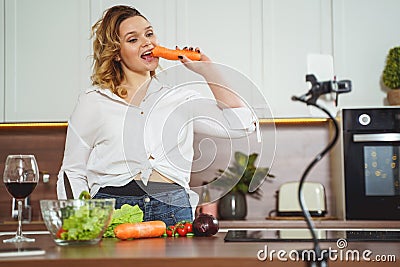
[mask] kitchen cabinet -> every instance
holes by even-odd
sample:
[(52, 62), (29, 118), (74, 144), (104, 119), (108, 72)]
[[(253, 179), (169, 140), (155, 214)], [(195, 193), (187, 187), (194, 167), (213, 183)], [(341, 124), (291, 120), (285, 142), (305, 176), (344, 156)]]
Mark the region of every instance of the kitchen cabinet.
[(382, 86), (381, 75), (384, 68), (387, 54), (392, 47), (400, 45), (399, 39), (400, 31), (400, 16), (397, 14), (400, 9), (400, 1), (396, 0), (384, 0), (386, 1), (374, 0), (367, 1), (359, 0), (333, 0), (333, 35), (335, 38), (333, 39), (335, 62), (338, 78), (351, 78), (354, 91), (340, 99), (342, 107), (362, 106), (363, 107), (369, 106), (376, 107), (387, 105), (386, 94), (387, 90)]
[(263, 2), (263, 34), (264, 42), (263, 79), (262, 88), (276, 117), (309, 117), (312, 112), (301, 103), (295, 103), (290, 100), (290, 96), (305, 93), (309, 87), (305, 82), (307, 54), (328, 54), (333, 56), (335, 73), (338, 80), (348, 79), (352, 81), (353, 88), (352, 92), (341, 96), (337, 110), (350, 107), (376, 107), (387, 105), (386, 96), (386, 89), (382, 86), (381, 77), (388, 51), (391, 47), (400, 45), (398, 39), (400, 18), (397, 13), (400, 8), (400, 1), (394, 0), (379, 1), (347, 0), (310, 1), (270, 0)]
[[(3, 81), (3, 82), (0, 83), (0, 121), (2, 121), (4, 117), (4, 80), (5, 80), (4, 73), (5, 69), (4, 54), (4, 30), (0, 32), (0, 81)], [(0, 0), (0, 29), (4, 29), (4, 0)]]
[(272, 113), (277, 117), (309, 117), (311, 114), (306, 105), (291, 100), (292, 95), (300, 95), (304, 93), (308, 90), (308, 86), (305, 81), (305, 76), (307, 73), (307, 56), (310, 54), (327, 54), (331, 55), (333, 51), (332, 42), (331, 4), (333, 0), (302, 0), (298, 1), (284, 0), (268, 0), (262, 2), (262, 19), (263, 23), (262, 42), (262, 53), (263, 59), (261, 88), (272, 109)]
[[(106, 7), (116, 4), (116, 1), (70, 0), (39, 0), (35, 1), (25, 0), (0, 0), (0, 13), (3, 18), (0, 22), (5, 30), (0, 33), (0, 59), (2, 63), (0, 67), (0, 78), (5, 81), (0, 86), (0, 120), (6, 122), (47, 121), (66, 121), (75, 106), (79, 93), (90, 86), (92, 42), (90, 38), (90, 28), (101, 16)], [(145, 4), (144, 11), (149, 12), (149, 16), (154, 17), (157, 24), (163, 32), (169, 32), (164, 29), (175, 27), (168, 23), (164, 23), (166, 14), (176, 12), (174, 6), (164, 1), (160, 8), (154, 9), (154, 5)], [(177, 34), (173, 33), (169, 35), (165, 34), (164, 40), (170, 40)], [(175, 39), (166, 43), (170, 45), (175, 44)], [(130, 1), (124, 1), (128, 5), (137, 4)]]
[(5, 64), (4, 75), (4, 109), (3, 120), (9, 122), (32, 121), (66, 121), (76, 102), (78, 93), (89, 85), (90, 65), (90, 44), (89, 40), (90, 34), (90, 0), (38, 0), (34, 1), (26, 0), (3, 0), (4, 29), (4, 60)]
[[(247, 77), (260, 91), (242, 89), (239, 93), (254, 107), (261, 117), (308, 117), (313, 115), (305, 105), (291, 101), (291, 96), (305, 93), (309, 87), (304, 80), (307, 70), (307, 56), (312, 53), (333, 55), (335, 71), (338, 79), (352, 79), (354, 91), (340, 98), (340, 107), (359, 106), (381, 106), (385, 104), (386, 91), (381, 87), (380, 78), (387, 51), (399, 41), (395, 39), (400, 33), (400, 28), (396, 27), (400, 21), (397, 11), (400, 7), (398, 0), (373, 1), (351, 0), (240, 0), (233, 2), (229, 0), (205, 0), (200, 2), (192, 0), (152, 0), (148, 1), (132, 0), (119, 1), (107, 0), (0, 0), (0, 14), (5, 18), (0, 20), (0, 26), (5, 29), (0, 35), (0, 77), (5, 82), (0, 84), (0, 121), (66, 121), (74, 106), (79, 93), (90, 85), (91, 63), (90, 27), (102, 14), (105, 9), (115, 4), (126, 4), (138, 8), (153, 24), (161, 44), (168, 47), (192, 45), (198, 46), (216, 62), (235, 70), (239, 76)], [(162, 60), (161, 67), (165, 69), (180, 63)], [(272, 113), (263, 111), (267, 107), (262, 96), (264, 94)], [(373, 18), (373, 23), (368, 22)]]

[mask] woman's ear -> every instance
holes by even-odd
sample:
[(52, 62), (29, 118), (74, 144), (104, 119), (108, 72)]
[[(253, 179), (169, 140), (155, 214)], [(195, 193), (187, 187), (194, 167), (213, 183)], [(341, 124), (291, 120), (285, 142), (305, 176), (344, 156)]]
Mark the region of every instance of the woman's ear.
[(114, 60), (118, 62), (121, 60), (120, 56), (119, 55), (115, 56), (115, 59)]

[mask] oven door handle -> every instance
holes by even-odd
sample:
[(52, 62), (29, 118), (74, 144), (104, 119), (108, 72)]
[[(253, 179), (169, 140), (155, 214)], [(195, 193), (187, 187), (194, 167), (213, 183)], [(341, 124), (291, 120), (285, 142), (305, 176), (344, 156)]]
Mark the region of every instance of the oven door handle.
[(356, 142), (396, 142), (400, 141), (400, 133), (381, 133), (377, 134), (354, 134), (353, 137), (353, 141)]

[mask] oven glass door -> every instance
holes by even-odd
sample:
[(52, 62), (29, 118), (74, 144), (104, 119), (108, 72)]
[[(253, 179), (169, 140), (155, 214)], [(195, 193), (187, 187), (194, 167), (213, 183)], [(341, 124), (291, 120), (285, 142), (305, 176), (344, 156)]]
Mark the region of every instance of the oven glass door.
[(380, 145), (373, 146), (365, 145), (363, 149), (364, 159), (364, 168), (365, 190), (365, 196), (399, 196), (400, 194), (399, 170), (400, 146), (378, 146)]

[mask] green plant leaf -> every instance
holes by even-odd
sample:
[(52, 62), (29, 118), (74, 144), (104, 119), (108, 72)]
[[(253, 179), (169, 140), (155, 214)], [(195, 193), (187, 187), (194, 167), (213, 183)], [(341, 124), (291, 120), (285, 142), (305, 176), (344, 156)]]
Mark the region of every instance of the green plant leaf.
[(256, 153), (254, 153), (250, 155), (248, 159), (248, 163), (247, 166), (255, 167), (253, 166), (255, 166), (255, 162), (258, 156), (258, 154)]
[(236, 152), (235, 155), (235, 159), (236, 161), (242, 169), (245, 169), (247, 167), (248, 157), (248, 156), (241, 152)]
[(267, 177), (268, 172), (268, 168), (260, 168), (258, 169), (257, 169), (253, 176), (252, 185), (250, 190), (252, 191), (257, 188), (264, 182)]
[(218, 188), (223, 189), (232, 188), (231, 191), (239, 191), (248, 194), (257, 199), (261, 198), (262, 194), (261, 193), (260, 185), (265, 181), (267, 177), (273, 177), (275, 176), (269, 173), (269, 168), (258, 168), (254, 165), (259, 154), (255, 153), (250, 154), (249, 156), (239, 151), (235, 153), (235, 160), (230, 167), (225, 170), (219, 169), (216, 173), (220, 175), (215, 178), (211, 184), (214, 188)]
[(247, 194), (248, 192), (248, 186), (246, 184), (242, 183), (238, 183), (235, 187), (235, 188), (237, 191), (241, 191), (242, 193)]
[(400, 47), (394, 47), (390, 49), (386, 59), (386, 63), (382, 76), (382, 80), (385, 85), (389, 88), (393, 89), (397, 89), (400, 88)]

